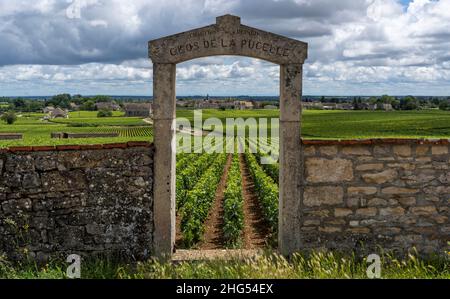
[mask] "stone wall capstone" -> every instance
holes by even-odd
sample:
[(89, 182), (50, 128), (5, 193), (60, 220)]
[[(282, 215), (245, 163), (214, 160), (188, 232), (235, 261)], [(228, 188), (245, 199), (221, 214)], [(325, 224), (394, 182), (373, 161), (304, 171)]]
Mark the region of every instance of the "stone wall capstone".
[(106, 254), (135, 259), (144, 259), (152, 254), (153, 219), (153, 146), (148, 143), (129, 143), (112, 145), (43, 147), (18, 148), (0, 151), (0, 254), (5, 253), (10, 259), (19, 260), (30, 257), (39, 261), (45, 261), (52, 257), (67, 256), (71, 254), (81, 254), (87, 256)]
[(421, 140), (382, 139), (378, 140), (324, 141), (303, 141), (304, 166), (303, 197), (300, 213), (302, 222), (300, 238), (302, 249), (334, 249), (348, 252), (355, 251), (378, 253), (381, 249), (404, 254), (414, 248), (421, 254), (443, 254), (450, 249), (450, 171), (450, 146), (448, 140)]

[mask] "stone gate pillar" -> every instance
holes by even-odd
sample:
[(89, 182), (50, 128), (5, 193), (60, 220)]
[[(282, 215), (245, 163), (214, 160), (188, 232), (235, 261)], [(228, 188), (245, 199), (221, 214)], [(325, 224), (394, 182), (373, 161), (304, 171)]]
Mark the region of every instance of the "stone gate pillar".
[(290, 64), (288, 65), (281, 65), (280, 84), (280, 163), (279, 186), (279, 218), (278, 243), (280, 252), (285, 255), (289, 255), (300, 249), (299, 239), (300, 233), (300, 208), (302, 192), (301, 184), (303, 171), (301, 155), (301, 106), (302, 84), (302, 64)]
[(153, 67), (154, 125), (154, 142), (155, 146), (154, 167), (154, 231), (154, 251), (159, 255), (169, 255), (173, 252), (175, 240), (175, 219), (176, 215), (175, 198), (175, 190), (176, 180), (175, 176), (176, 150), (175, 146), (176, 130), (176, 64), (168, 64), (154, 63)]

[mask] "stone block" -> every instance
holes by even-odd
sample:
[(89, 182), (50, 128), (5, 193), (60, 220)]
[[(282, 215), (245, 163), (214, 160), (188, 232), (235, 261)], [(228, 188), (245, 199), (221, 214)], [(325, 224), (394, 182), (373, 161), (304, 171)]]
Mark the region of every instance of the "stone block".
[(434, 206), (420, 206), (416, 207), (411, 207), (410, 209), (411, 213), (412, 213), (419, 216), (430, 216), (437, 213), (436, 207)]
[(430, 149), (430, 146), (426, 145), (418, 145), (416, 148), (416, 156), (424, 156), (428, 154)]
[(419, 192), (419, 189), (410, 188), (406, 188), (391, 186), (392, 187), (387, 187), (382, 189), (381, 191), (383, 194), (394, 195), (413, 194), (415, 194)]
[(392, 180), (396, 179), (398, 174), (396, 170), (392, 169), (389, 169), (384, 171), (376, 173), (364, 174), (362, 176), (363, 179), (366, 183), (381, 184), (392, 181)]
[(377, 187), (365, 186), (363, 187), (348, 187), (347, 192), (350, 195), (372, 195), (377, 193)]
[(320, 232), (329, 233), (334, 233), (341, 232), (342, 230), (342, 228), (340, 227), (320, 227), (319, 230)]
[(385, 208), (380, 208), (380, 216), (400, 216), (404, 215), (405, 211), (406, 210), (401, 207), (389, 207)]
[(343, 188), (336, 186), (324, 186), (322, 187), (306, 187), (304, 193), (304, 205), (310, 207), (320, 206), (325, 205), (338, 205), (343, 204), (344, 199), (343, 198)]
[(440, 145), (433, 145), (432, 148), (432, 155), (445, 155), (449, 153), (449, 151), (448, 146)]
[(353, 175), (352, 162), (346, 159), (338, 159), (308, 158), (306, 161), (306, 181), (314, 183), (319, 183), (323, 182), (334, 183), (346, 181), (350, 181), (353, 179)]
[(344, 146), (341, 152), (346, 155), (361, 156), (366, 156), (371, 155), (371, 152), (369, 151), (369, 147), (363, 146), (346, 146), (345, 148)]
[(371, 217), (376, 216), (377, 212), (377, 209), (375, 208), (372, 207), (368, 208), (361, 208), (356, 210), (356, 215), (358, 216)]
[(368, 200), (368, 205), (369, 207), (386, 206), (388, 203), (388, 201), (384, 199), (380, 198), (373, 198)]
[(346, 208), (336, 208), (334, 211), (335, 218), (336, 217), (345, 217), (352, 214), (354, 212), (350, 209)]
[(365, 171), (380, 170), (384, 169), (384, 165), (381, 163), (375, 163), (373, 164), (363, 164), (356, 166), (355, 170), (356, 169), (358, 171)]
[(337, 146), (323, 146), (319, 147), (320, 154), (330, 156), (335, 156), (337, 154), (338, 150)]
[(396, 155), (403, 157), (407, 157), (411, 156), (412, 152), (411, 147), (410, 145), (397, 145), (393, 146), (393, 153)]

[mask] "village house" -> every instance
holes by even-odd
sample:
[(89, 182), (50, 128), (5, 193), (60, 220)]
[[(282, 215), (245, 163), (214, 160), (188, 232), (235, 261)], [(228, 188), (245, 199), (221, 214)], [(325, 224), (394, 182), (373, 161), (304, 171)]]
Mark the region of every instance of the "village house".
[(50, 113), (54, 110), (55, 110), (55, 108), (51, 106), (47, 106), (49, 107), (45, 107), (43, 110), (44, 115), (45, 114), (49, 114)]
[(117, 104), (114, 102), (99, 102), (95, 104), (96, 110), (104, 110), (117, 111), (121, 109), (121, 107)]
[(252, 102), (248, 101), (235, 101), (234, 104), (235, 109), (238, 110), (245, 110), (252, 109), (254, 108), (254, 104)]
[(390, 111), (394, 110), (391, 104), (387, 104), (383, 103), (381, 104), (377, 104), (377, 109), (379, 110)]
[(128, 117), (149, 117), (153, 115), (152, 104), (150, 103), (126, 103), (125, 105), (124, 103), (125, 116)]
[(79, 110), (79, 108), (80, 106), (75, 103), (71, 102), (70, 104), (70, 108), (72, 111)]
[(301, 104), (303, 109), (307, 109), (305, 110), (312, 109), (323, 109), (323, 104), (319, 102), (302, 102)]
[(69, 118), (69, 115), (67, 110), (64, 110), (60, 108), (56, 108), (52, 111), (51, 111), (49, 115), (51, 119), (60, 118)]
[(197, 101), (194, 106), (194, 108), (199, 109), (217, 109), (221, 106), (218, 105), (220, 104), (216, 102), (211, 100), (205, 100), (203, 101)]
[(340, 104), (336, 104), (336, 109), (339, 110), (354, 110), (354, 108), (352, 104), (350, 103), (338, 103)]

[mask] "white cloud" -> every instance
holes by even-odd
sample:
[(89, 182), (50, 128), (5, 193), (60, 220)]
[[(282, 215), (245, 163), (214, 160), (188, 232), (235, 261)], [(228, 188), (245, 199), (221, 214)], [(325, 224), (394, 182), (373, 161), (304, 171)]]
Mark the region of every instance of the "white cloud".
[[(395, 94), (416, 93), (447, 94), (450, 86), (450, 0), (414, 0), (407, 6), (401, 5), (400, 0), (231, 0), (187, 0), (157, 1), (81, 0), (81, 19), (68, 19), (65, 12), (69, 4), (66, 0), (11, 1), (0, 0), (0, 94), (28, 92), (33, 88), (43, 93), (54, 93), (62, 89), (92, 93), (97, 88), (101, 93), (122, 94), (128, 92), (143, 94), (151, 93), (152, 70), (147, 55), (147, 40), (213, 23), (217, 15), (228, 13), (240, 15), (246, 24), (309, 42), (309, 58), (305, 66), (305, 93), (331, 94), (380, 92), (383, 88)], [(253, 59), (211, 57), (180, 65), (178, 69), (179, 93), (187, 94), (217, 91), (221, 93), (277, 94), (278, 67)]]

